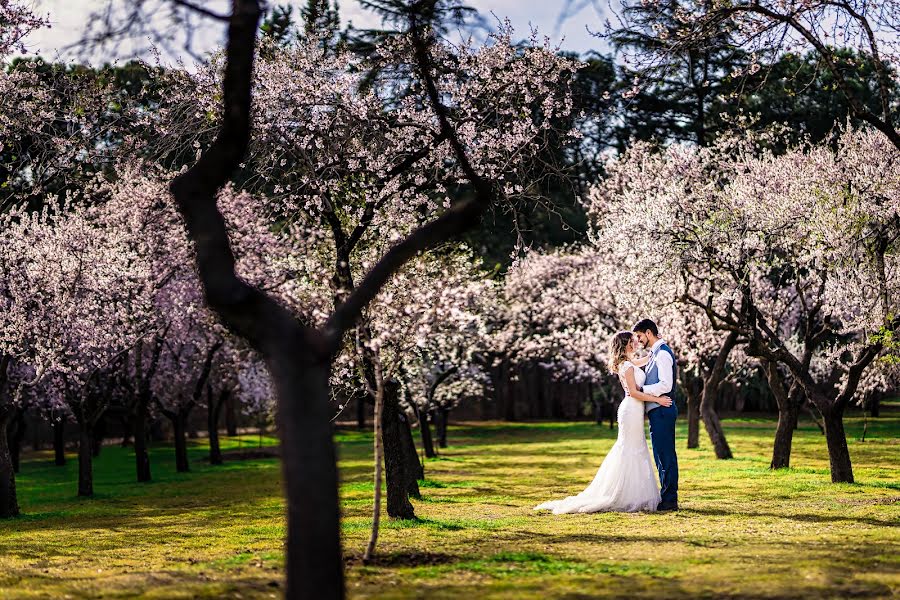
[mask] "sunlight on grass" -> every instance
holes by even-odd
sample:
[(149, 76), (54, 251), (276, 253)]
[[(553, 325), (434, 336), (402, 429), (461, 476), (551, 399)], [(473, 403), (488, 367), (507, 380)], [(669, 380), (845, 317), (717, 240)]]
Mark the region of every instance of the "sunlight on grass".
[[(892, 404), (878, 420), (870, 420), (866, 443), (859, 442), (862, 419), (847, 419), (857, 485), (831, 485), (823, 438), (812, 423), (802, 423), (796, 435), (791, 471), (770, 472), (768, 467), (775, 421), (762, 418), (728, 419), (724, 425), (737, 459), (718, 462), (704, 439), (699, 450), (680, 449), (682, 510), (674, 514), (607, 514), (554, 516), (531, 511), (539, 501), (577, 492), (590, 480), (617, 432), (588, 423), (473, 423), (450, 428), (451, 447), (427, 462), (422, 501), (415, 501), (417, 520), (383, 522), (377, 560), (366, 566), (360, 560), (371, 523), (371, 433), (339, 431), (348, 593), (355, 598), (455, 598), (467, 596), (507, 598), (740, 596), (745, 597), (891, 597), (900, 589), (900, 405)], [(0, 524), (0, 598), (86, 597), (207, 598), (267, 598), (280, 596), (284, 524), (278, 459), (232, 460), (220, 468), (206, 464), (203, 444), (191, 446), (191, 474), (175, 473), (172, 449), (163, 445), (152, 450), (154, 482), (135, 484), (131, 450), (106, 446), (96, 463), (96, 499), (76, 499), (76, 462), (56, 468), (47, 452), (26, 456), (18, 481), (23, 517)], [(255, 450), (260, 442), (256, 436), (222, 440), (224, 451)], [(272, 446), (277, 440), (266, 436), (262, 444)], [(680, 422), (680, 447), (686, 434)]]

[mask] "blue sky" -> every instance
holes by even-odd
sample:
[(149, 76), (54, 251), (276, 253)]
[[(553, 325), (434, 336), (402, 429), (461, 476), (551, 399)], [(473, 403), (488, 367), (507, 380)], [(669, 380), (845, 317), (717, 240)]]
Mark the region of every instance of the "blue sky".
[[(565, 50), (580, 52), (594, 49), (605, 50), (605, 43), (591, 36), (588, 30), (598, 31), (602, 29), (604, 20), (612, 14), (604, 0), (571, 0), (575, 12), (559, 24), (560, 16), (568, 0), (470, 0), (468, 4), (475, 8), (493, 24), (499, 19), (508, 18), (521, 36), (527, 38), (531, 27), (536, 27), (541, 35), (545, 35)], [(38, 11), (49, 15), (53, 27), (34, 33), (29, 40), (30, 49), (48, 58), (67, 57), (72, 55), (66, 48), (80, 39), (92, 11), (105, 4), (107, 0), (31, 0)], [(355, 0), (343, 0), (340, 4), (341, 16), (345, 22), (350, 21), (357, 27), (375, 26), (379, 23), (374, 16), (361, 9)], [(221, 45), (224, 28), (218, 23), (210, 22), (196, 39), (194, 46), (201, 54)], [(119, 49), (114, 55), (99, 56), (94, 60), (103, 61), (112, 58), (129, 58), (147, 46), (146, 40), (136, 40)], [(208, 0), (204, 5), (224, 9), (228, 3), (221, 0)], [(176, 60), (176, 56), (164, 56), (165, 62)], [(191, 57), (183, 57), (188, 63)]]

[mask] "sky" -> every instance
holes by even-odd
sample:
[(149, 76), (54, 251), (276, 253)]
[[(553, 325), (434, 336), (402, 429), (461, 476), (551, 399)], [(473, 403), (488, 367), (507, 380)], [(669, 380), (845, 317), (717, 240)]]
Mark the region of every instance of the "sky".
[[(524, 38), (529, 36), (532, 27), (536, 28), (541, 36), (548, 36), (553, 44), (558, 44), (561, 49), (581, 53), (593, 50), (606, 51), (607, 47), (603, 41), (592, 36), (590, 31), (602, 31), (604, 21), (612, 14), (605, 0), (470, 0), (467, 4), (478, 10), (491, 26), (495, 26), (498, 19), (509, 19), (518, 35)], [(51, 27), (34, 33), (28, 39), (29, 50), (50, 59), (70, 59), (76, 56), (71, 47), (82, 38), (92, 13), (107, 4), (109, 0), (30, 0), (39, 13), (49, 15)], [(163, 62), (182, 60), (188, 65), (223, 43), (224, 25), (207, 19), (193, 41), (195, 56), (190, 56), (182, 50), (184, 44), (176, 44), (163, 51)], [(103, 53), (90, 57), (91, 62), (107, 62), (112, 60), (133, 58), (135, 54), (146, 54), (148, 40), (136, 39), (124, 43), (117, 49), (105, 48)], [(339, 1), (341, 17), (345, 23), (350, 22), (357, 27), (372, 27), (380, 25), (376, 16), (362, 9), (355, 0)], [(197, 0), (198, 4), (227, 13), (228, 2), (222, 0)], [(304, 4), (297, 1), (274, 0), (274, 3)], [(560, 22), (560, 18), (567, 6), (569, 15)], [(123, 5), (130, 0), (118, 0)], [(160, 11), (161, 20), (166, 16)], [(165, 0), (153, 0), (162, 4)]]

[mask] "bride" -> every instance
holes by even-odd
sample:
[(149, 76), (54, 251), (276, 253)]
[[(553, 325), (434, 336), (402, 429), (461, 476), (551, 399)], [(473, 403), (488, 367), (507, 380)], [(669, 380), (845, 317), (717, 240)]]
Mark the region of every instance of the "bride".
[(554, 514), (573, 513), (587, 513), (605, 511), (622, 512), (655, 511), (660, 501), (660, 494), (644, 431), (644, 402), (656, 402), (663, 406), (670, 406), (672, 401), (668, 396), (657, 397), (638, 391), (645, 381), (645, 374), (642, 368), (648, 361), (650, 357), (636, 358), (637, 341), (632, 332), (620, 331), (612, 337), (609, 344), (609, 368), (611, 373), (617, 373), (626, 394), (618, 409), (618, 438), (601, 465), (594, 479), (586, 489), (577, 495), (540, 504), (534, 510), (551, 510)]

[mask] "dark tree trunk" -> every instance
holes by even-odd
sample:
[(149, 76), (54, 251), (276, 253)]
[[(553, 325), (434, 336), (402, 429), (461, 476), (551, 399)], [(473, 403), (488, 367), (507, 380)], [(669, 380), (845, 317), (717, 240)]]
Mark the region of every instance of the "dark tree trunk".
[(396, 381), (385, 381), (385, 397), (382, 409), (382, 427), (387, 496), (387, 509), (388, 515), (394, 518), (409, 519), (415, 518), (414, 509), (408, 498), (408, 481), (405, 457), (402, 426), (397, 399)]
[(149, 454), (147, 445), (148, 435), (147, 430), (148, 416), (148, 399), (142, 398), (137, 401), (136, 411), (133, 420), (133, 430), (135, 461), (137, 482), (148, 482), (152, 479)]
[(17, 516), (19, 513), (19, 508), (17, 502), (15, 472), (12, 459), (10, 455), (7, 433), (7, 427), (9, 420), (9, 415), (7, 414), (0, 418), (0, 518), (8, 518)]
[(54, 455), (55, 459), (54, 461), (56, 466), (63, 466), (66, 464), (65, 449), (65, 420), (60, 419), (52, 421)]
[(417, 410), (416, 413), (417, 414), (421, 437), (424, 453), (427, 458), (434, 458), (438, 455), (435, 451), (427, 412), (423, 410)]
[(176, 468), (177, 472), (189, 472), (189, 465), (187, 449), (187, 416), (179, 412), (169, 417), (171, 419), (173, 426), (176, 463)]
[(450, 410), (442, 406), (437, 408), (438, 419), (436, 423), (436, 431), (438, 439), (438, 444), (440, 448), (447, 448), (447, 430)]
[(92, 456), (95, 458), (100, 456), (103, 440), (105, 439), (107, 427), (105, 413), (98, 420), (92, 429)]
[(134, 428), (133, 417), (130, 418), (126, 416), (124, 417), (120, 417), (119, 421), (123, 434), (122, 441), (119, 447), (126, 448), (131, 445)]
[(93, 474), (92, 465), (94, 444), (92, 426), (87, 423), (80, 423), (78, 457), (79, 476), (78, 481), (78, 496), (85, 497), (89, 497), (93, 496)]
[(287, 598), (343, 598), (343, 576), (340, 539), (340, 517), (338, 497), (338, 475), (332, 429), (328, 424), (332, 415), (329, 388), (329, 365), (315, 364), (298, 367), (295, 356), (310, 356), (310, 349), (293, 349), (280, 352), (284, 359), (283, 367), (274, 361), (270, 365), (278, 390), (283, 479), (287, 498), (287, 528), (286, 555)]
[[(11, 422), (11, 426), (7, 428), (9, 436), (8, 440), (9, 450), (14, 472), (19, 474), (20, 468), (20, 457), (22, 444), (26, 429), (25, 415), (23, 410), (16, 410), (15, 415)], [(10, 427), (12, 431), (9, 431)]]
[(832, 482), (837, 483), (853, 483), (854, 479), (847, 441), (843, 421), (843, 408), (838, 406), (822, 412), (825, 429), (825, 435), (829, 454)]
[(409, 496), (417, 499), (421, 497), (418, 481), (425, 478), (423, 465), (420, 461), (414, 441), (410, 423), (408, 416), (401, 411), (400, 416), (401, 440), (403, 445), (404, 459), (404, 471), (406, 482), (406, 488)]
[(690, 391), (686, 393), (687, 399), (687, 424), (688, 428), (687, 441), (687, 448), (694, 449), (699, 447), (700, 402), (699, 394)]
[(230, 393), (225, 403), (225, 424), (226, 434), (230, 437), (236, 437), (238, 433), (237, 402), (237, 397)]
[(363, 395), (357, 399), (356, 406), (357, 428), (361, 431), (366, 430), (366, 413), (367, 395)]
[(223, 407), (227, 401), (230, 394), (228, 390), (223, 390), (217, 400), (213, 397), (211, 388), (208, 388), (208, 405), (207, 422), (209, 442), (210, 459), (210, 464), (215, 465), (219, 465), (223, 464), (223, 459), (220, 446), (218, 427), (219, 418)]
[(789, 468), (793, 434), (798, 425), (798, 418), (802, 395), (796, 387), (788, 390), (775, 362), (765, 361), (764, 365), (769, 387), (775, 398), (778, 409), (778, 421), (775, 436), (772, 460), (770, 465), (771, 469)]
[(730, 332), (725, 338), (710, 372), (704, 382), (700, 405), (700, 415), (711, 441), (717, 458), (722, 459), (729, 459), (733, 457), (725, 436), (716, 408), (720, 387), (724, 377), (728, 356), (736, 344), (738, 336), (737, 332)]
[(774, 442), (773, 455), (770, 468), (775, 469), (789, 468), (792, 445), (792, 437), (797, 425), (798, 417), (798, 407), (788, 406), (784, 408), (779, 407), (778, 421), (776, 429)]

